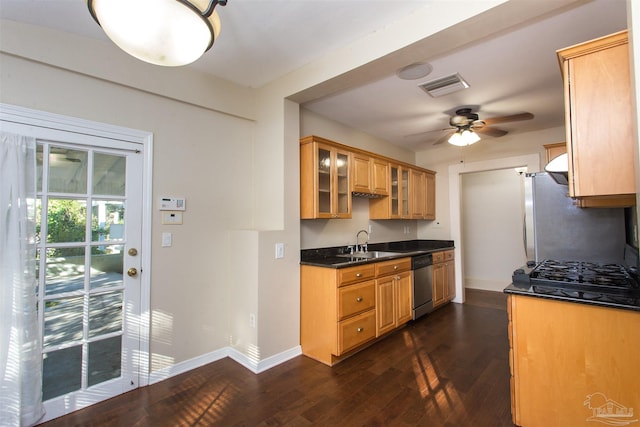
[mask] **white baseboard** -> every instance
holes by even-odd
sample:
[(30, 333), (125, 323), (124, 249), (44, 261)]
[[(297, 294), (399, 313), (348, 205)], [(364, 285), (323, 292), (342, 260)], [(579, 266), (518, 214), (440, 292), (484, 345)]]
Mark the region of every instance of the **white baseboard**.
[(254, 373), (258, 374), (287, 361), (302, 354), (300, 345), (262, 360), (256, 362), (243, 353), (231, 347), (226, 347), (170, 366), (153, 372), (149, 376), (149, 384), (153, 384), (200, 367), (224, 358), (228, 357)]
[(228, 357), (240, 364), (254, 373), (258, 374), (298, 356), (302, 354), (300, 345), (280, 353), (257, 362), (251, 359), (244, 354), (232, 348), (229, 348), (229, 353)]

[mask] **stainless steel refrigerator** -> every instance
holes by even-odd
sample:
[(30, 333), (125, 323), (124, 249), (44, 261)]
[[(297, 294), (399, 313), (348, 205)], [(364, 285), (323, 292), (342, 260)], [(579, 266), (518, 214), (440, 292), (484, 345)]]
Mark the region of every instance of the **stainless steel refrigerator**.
[(540, 262), (546, 259), (573, 261), (585, 261), (601, 263), (623, 263), (625, 255), (625, 217), (623, 208), (578, 208), (568, 194), (568, 187), (557, 183), (545, 172), (526, 174), (524, 181), (525, 212), (524, 231), (524, 242), (528, 260)]

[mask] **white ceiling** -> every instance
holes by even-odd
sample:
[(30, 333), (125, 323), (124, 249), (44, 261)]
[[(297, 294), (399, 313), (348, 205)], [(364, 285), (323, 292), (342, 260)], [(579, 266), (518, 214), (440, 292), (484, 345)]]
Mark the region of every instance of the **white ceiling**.
[[(414, 151), (429, 149), (443, 133), (427, 131), (448, 127), (448, 116), (461, 106), (476, 106), (482, 119), (525, 112), (534, 113), (534, 120), (499, 125), (511, 134), (564, 125), (562, 82), (555, 50), (626, 28), (626, 0), (595, 0), (577, 7), (544, 17), (526, 25), (518, 25), (493, 37), (476, 40), (470, 33), (468, 44), (449, 53), (432, 57), (415, 57), (410, 62), (428, 61), (434, 69), (429, 76), (415, 81), (401, 80), (393, 73), (369, 83), (343, 90), (335, 94), (303, 103), (304, 108)], [(384, 28), (390, 24), (442, 0), (229, 0), (226, 6), (217, 8), (222, 22), (222, 33), (210, 51), (190, 67), (251, 87), (259, 87), (320, 58), (330, 52)], [(0, 0), (0, 18), (49, 27), (109, 42), (87, 11), (83, 0)], [(438, 98), (432, 98), (416, 86), (421, 83), (457, 72), (471, 85), (469, 89)], [(452, 6), (452, 13), (475, 0), (447, 0)]]

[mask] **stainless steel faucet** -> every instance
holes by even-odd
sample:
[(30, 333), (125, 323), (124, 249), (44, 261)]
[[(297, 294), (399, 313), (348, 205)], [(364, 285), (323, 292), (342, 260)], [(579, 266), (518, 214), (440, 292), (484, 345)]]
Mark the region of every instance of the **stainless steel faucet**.
[[(356, 252), (367, 252), (367, 248), (369, 235), (367, 231), (365, 230), (361, 230), (357, 233), (356, 238), (356, 243), (355, 248)], [(366, 240), (364, 244), (363, 245), (359, 245), (359, 237), (361, 233), (365, 233), (366, 235)]]

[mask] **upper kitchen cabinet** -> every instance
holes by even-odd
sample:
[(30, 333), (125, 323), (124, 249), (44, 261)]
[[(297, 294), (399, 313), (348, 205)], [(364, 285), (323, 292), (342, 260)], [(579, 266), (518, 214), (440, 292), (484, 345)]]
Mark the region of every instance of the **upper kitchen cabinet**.
[(435, 220), (436, 215), (435, 211), (436, 203), (436, 196), (435, 173), (429, 172), (425, 172), (425, 177), (426, 193), (425, 200), (426, 204), (425, 209), (424, 219), (431, 220)]
[(352, 218), (352, 195), (363, 195), (369, 197), (369, 219), (435, 219), (435, 172), (405, 163), (374, 153), (348, 146), (316, 136), (308, 136), (300, 139), (300, 163), (301, 219), (334, 218)]
[(410, 205), (410, 219), (423, 219), (425, 215), (426, 205), (426, 187), (425, 172), (411, 168), (410, 173), (410, 192), (411, 196)]
[(389, 168), (389, 197), (382, 199), (371, 199), (369, 203), (369, 213), (370, 219), (422, 219), (435, 220), (435, 172), (405, 165), (390, 163)]
[(389, 194), (388, 185), (388, 173), (389, 165), (387, 161), (374, 157), (369, 156), (363, 153), (352, 153), (352, 191), (355, 193), (362, 193), (377, 196), (386, 196)]
[(557, 51), (564, 81), (567, 139), (567, 150), (569, 154), (569, 189), (571, 197), (577, 198), (581, 206), (629, 206), (635, 204), (635, 182), (632, 111), (629, 56), (627, 30)]
[(331, 218), (351, 218), (350, 156), (350, 152), (331, 145), (330, 142), (318, 137), (312, 136), (301, 139), (300, 152), (300, 185), (301, 197), (300, 214), (302, 219)]

